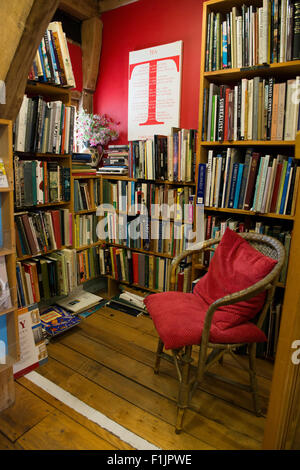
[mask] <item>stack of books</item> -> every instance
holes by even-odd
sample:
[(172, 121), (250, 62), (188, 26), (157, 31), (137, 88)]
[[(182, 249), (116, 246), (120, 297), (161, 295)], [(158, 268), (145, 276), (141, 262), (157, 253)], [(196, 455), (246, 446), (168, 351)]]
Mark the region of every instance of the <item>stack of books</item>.
[(65, 33), (63, 31), (61, 22), (56, 21), (50, 23), (44, 35), (36, 53), (28, 78), (30, 80), (39, 81), (45, 83), (67, 87), (75, 87), (75, 81), (70, 58), (68, 46)]
[(197, 131), (195, 130), (172, 128), (172, 133), (168, 136), (154, 135), (154, 139), (148, 139), (144, 141), (133, 141), (129, 143), (129, 177), (138, 178), (150, 180), (159, 179), (177, 182), (191, 182), (194, 178), (196, 155), (196, 151)]
[(66, 105), (60, 101), (45, 101), (43, 97), (37, 96), (31, 98), (25, 95), (17, 118), (14, 127), (14, 150), (17, 152), (31, 152), (44, 153), (69, 154), (73, 152), (74, 138), (74, 125), (76, 112), (75, 107)]
[(20, 308), (42, 300), (46, 300), (56, 296), (67, 295), (77, 286), (76, 250), (68, 249), (63, 249), (50, 255), (39, 257), (34, 257), (27, 261), (17, 262), (17, 282), (18, 304)]
[(205, 57), (205, 71), (213, 71), (221, 69), (249, 67), (272, 63), (280, 63), (300, 59), (300, 2), (292, 0), (262, 0), (261, 6), (253, 5), (242, 5), (241, 8), (234, 7), (226, 12), (209, 12), (207, 20), (207, 29)]
[(300, 126), (299, 101), (296, 97), (300, 87), (300, 76), (293, 79), (283, 81), (273, 77), (267, 79), (259, 77), (251, 79), (243, 79), (234, 86), (210, 84), (209, 88), (205, 88), (204, 94), (202, 140), (207, 141), (265, 140), (277, 141), (282, 140), (293, 141)]
[(16, 245), (17, 255), (20, 259), (24, 256), (41, 254), (52, 250), (61, 249), (62, 247), (72, 245), (72, 213), (67, 209), (61, 209), (45, 211), (23, 212), (18, 212), (15, 216), (16, 238)]
[(111, 168), (111, 170), (118, 168), (121, 169), (128, 170), (128, 159), (129, 145), (109, 145), (107, 150), (104, 151), (103, 166), (105, 168)]
[(220, 152), (211, 150), (208, 153), (208, 163), (199, 164), (197, 195), (197, 202), (213, 207), (239, 209), (265, 213), (273, 213), (285, 215), (294, 215), (300, 174), (300, 169), (295, 158), (282, 155), (263, 155), (251, 148), (246, 150), (245, 156), (236, 148), (229, 148), (225, 151)]
[(92, 176), (96, 174), (96, 168), (91, 165), (92, 158), (90, 153), (73, 153), (72, 156), (72, 175), (75, 176)]
[(61, 165), (57, 162), (53, 161), (50, 162), (34, 160), (29, 161), (20, 159), (16, 156), (14, 160), (15, 194), (15, 203), (17, 208), (36, 205), (66, 201), (70, 201), (70, 169)]

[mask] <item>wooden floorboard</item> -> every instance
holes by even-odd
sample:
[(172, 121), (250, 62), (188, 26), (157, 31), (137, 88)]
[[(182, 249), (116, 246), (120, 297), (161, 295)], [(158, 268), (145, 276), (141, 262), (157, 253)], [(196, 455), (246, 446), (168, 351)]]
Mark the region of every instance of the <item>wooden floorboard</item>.
[[(168, 450), (217, 449), (261, 449), (265, 418), (253, 415), (251, 396), (246, 392), (239, 391), (208, 377), (195, 393), (190, 409), (186, 411), (183, 433), (176, 435), (175, 430), (177, 390), (178, 386), (175, 369), (167, 362), (162, 360), (160, 374), (154, 375), (153, 369), (157, 340), (157, 334), (150, 318), (146, 316), (135, 317), (105, 307), (86, 319), (77, 327), (51, 341), (48, 347), (49, 360), (37, 372), (120, 425), (160, 448)], [(0, 415), (0, 449), (12, 448), (37, 449), (132, 449), (130, 445), (60, 402), (25, 378), (17, 382), (17, 399), (14, 406)], [(261, 403), (266, 411), (270, 390), (273, 365), (258, 359), (258, 378)], [(220, 364), (215, 368), (229, 376), (246, 383), (247, 375), (241, 366), (229, 357), (221, 368)], [(45, 434), (50, 425), (52, 430), (49, 440), (45, 442)], [(26, 409), (22, 409), (22, 403), (26, 404)], [(246, 358), (240, 357), (242, 364)]]

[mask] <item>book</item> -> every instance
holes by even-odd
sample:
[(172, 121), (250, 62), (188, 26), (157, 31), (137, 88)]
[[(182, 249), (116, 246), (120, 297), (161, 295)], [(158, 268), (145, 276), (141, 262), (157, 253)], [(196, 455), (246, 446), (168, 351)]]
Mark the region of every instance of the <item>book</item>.
[(54, 337), (76, 326), (80, 323), (81, 319), (76, 315), (57, 305), (54, 305), (44, 310), (41, 316), (41, 321), (43, 329), (48, 337)]
[(9, 186), (8, 183), (8, 179), (4, 163), (2, 158), (0, 158), (0, 187), (5, 188), (6, 188)]
[(46, 363), (48, 359), (47, 349), (43, 333), (39, 310), (37, 304), (30, 305), (31, 306), (19, 309), (17, 313), (18, 329), (19, 335), (20, 358), (13, 366), (13, 370), (14, 378), (17, 379), (31, 371)]
[(7, 363), (8, 349), (8, 341), (7, 324), (7, 320), (6, 315), (1, 315), (0, 318), (0, 366), (1, 364), (5, 364)]
[(95, 305), (102, 300), (102, 297), (96, 295), (83, 290), (80, 290), (79, 292), (72, 294), (68, 297), (57, 301), (57, 304), (67, 310), (75, 314), (79, 313)]
[(0, 288), (1, 286), (0, 293), (0, 310), (3, 311), (12, 307), (10, 288), (9, 284), (8, 279), (5, 256), (0, 256)]

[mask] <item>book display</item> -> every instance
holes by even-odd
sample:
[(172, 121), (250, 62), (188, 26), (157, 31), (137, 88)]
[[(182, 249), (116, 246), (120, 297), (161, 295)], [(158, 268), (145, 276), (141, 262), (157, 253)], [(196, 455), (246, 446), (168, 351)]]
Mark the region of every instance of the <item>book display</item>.
[[(267, 234), (279, 239), (286, 248), (287, 257), (280, 277), (274, 302), (267, 317), (264, 328), (270, 339), (269, 343), (259, 352), (261, 356), (274, 359), (277, 343), (292, 243), (294, 222), (297, 215), (299, 168), (295, 147), (296, 134), (299, 127), (299, 100), (294, 99), (299, 85), (299, 57), (297, 3), (288, 1), (235, 2), (234, 6), (229, 2), (215, 0), (204, 3), (202, 41), (204, 45), (201, 58), (199, 136), (196, 167), (197, 171), (197, 200), (205, 206), (205, 239), (213, 238), (222, 234), (227, 226), (239, 232), (250, 231)], [(192, 279), (197, 278), (205, 273), (212, 254), (205, 254), (201, 259), (193, 258)]]
[(47, 350), (42, 328), (41, 320), (38, 305), (34, 304), (28, 307), (19, 309), (18, 314), (19, 341), (20, 345), (20, 360), (12, 366), (15, 380), (16, 379), (37, 368), (47, 362), (48, 358)]

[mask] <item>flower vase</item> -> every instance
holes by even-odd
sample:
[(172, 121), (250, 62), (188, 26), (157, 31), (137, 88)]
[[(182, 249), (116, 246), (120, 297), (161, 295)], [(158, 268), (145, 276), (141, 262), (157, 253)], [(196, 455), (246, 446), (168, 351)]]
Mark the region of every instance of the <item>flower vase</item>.
[(95, 147), (90, 146), (88, 143), (85, 143), (84, 146), (84, 153), (88, 153), (91, 155), (91, 159), (90, 164), (93, 168), (101, 167), (103, 164), (101, 166), (101, 162), (103, 157), (103, 148), (100, 144)]

